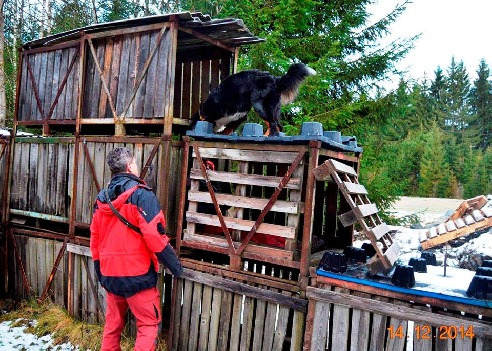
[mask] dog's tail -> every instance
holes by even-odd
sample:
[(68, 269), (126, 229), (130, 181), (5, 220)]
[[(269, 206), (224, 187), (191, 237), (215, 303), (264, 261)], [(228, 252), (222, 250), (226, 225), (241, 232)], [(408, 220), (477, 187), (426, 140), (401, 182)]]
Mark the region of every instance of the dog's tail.
[(314, 75), (316, 74), (316, 71), (301, 63), (297, 63), (290, 66), (286, 74), (277, 80), (277, 86), (281, 94), (281, 104), (284, 105), (293, 102), (297, 95), (300, 85), (307, 76)]

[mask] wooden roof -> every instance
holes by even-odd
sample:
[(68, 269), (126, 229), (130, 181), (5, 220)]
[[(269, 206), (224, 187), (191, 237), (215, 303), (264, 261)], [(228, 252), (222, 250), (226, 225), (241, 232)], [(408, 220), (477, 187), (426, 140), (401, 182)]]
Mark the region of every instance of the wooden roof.
[[(265, 41), (266, 40), (255, 36), (250, 32), (241, 19), (228, 18), (224, 19), (212, 19), (209, 15), (205, 15), (199, 13), (182, 12), (144, 17), (110, 22), (96, 24), (56, 34), (25, 43), (23, 49), (28, 50), (40, 47), (45, 47), (77, 39), (83, 35), (136, 27), (169, 22), (176, 17), (178, 24), (178, 28), (181, 29), (178, 42), (178, 46), (187, 46), (195, 49), (201, 46), (211, 46), (210, 41), (216, 41), (219, 45), (233, 48), (241, 46)], [(200, 37), (209, 39), (206, 41), (200, 39)]]

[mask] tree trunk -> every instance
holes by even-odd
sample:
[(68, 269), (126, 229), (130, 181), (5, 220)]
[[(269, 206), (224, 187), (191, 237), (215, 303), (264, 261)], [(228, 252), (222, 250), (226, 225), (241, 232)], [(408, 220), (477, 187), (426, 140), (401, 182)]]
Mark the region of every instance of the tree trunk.
[(5, 127), (6, 123), (7, 112), (5, 86), (5, 80), (4, 57), (5, 42), (4, 25), (4, 0), (0, 0), (0, 127)]

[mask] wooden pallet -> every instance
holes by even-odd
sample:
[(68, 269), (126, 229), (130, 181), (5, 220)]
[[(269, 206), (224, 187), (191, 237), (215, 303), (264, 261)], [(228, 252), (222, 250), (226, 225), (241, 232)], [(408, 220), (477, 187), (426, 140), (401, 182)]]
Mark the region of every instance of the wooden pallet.
[(467, 236), (478, 231), (492, 227), (492, 207), (485, 206), (488, 202), (486, 197), (482, 195), (471, 199), (465, 200), (458, 208), (445, 222), (430, 228), (421, 234), (420, 241), (422, 248), (425, 250), (447, 243), (460, 237)]
[[(186, 225), (181, 245), (206, 251), (229, 255), (231, 259), (231, 265), (236, 269), (240, 269), (240, 260), (244, 258), (279, 264), (297, 269), (299, 265), (296, 255), (299, 221), (304, 205), (301, 199), (305, 150), (295, 151), (264, 151), (228, 148), (216, 148), (205, 143), (193, 142), (193, 160), (189, 175), (191, 185), (187, 195), (189, 205), (186, 214)], [(230, 166), (219, 170), (205, 169), (204, 160), (214, 160), (215, 164), (228, 162)], [(285, 243), (280, 246), (258, 241), (258, 235), (276, 237)], [(225, 185), (222, 190), (214, 189), (213, 183)], [(203, 205), (209, 205), (209, 210), (203, 209)]]
[(362, 228), (364, 234), (370, 241), (376, 252), (376, 253), (366, 265), (372, 275), (384, 271), (388, 271), (393, 265), (398, 255), (400, 248), (389, 233), (390, 229), (379, 217), (376, 205), (372, 204), (368, 197), (368, 193), (364, 186), (358, 182), (358, 175), (354, 168), (340, 162), (330, 159), (325, 162), (313, 170), (317, 180), (327, 180), (331, 179), (336, 182), (340, 190), (351, 208), (351, 210), (339, 216), (342, 225), (347, 226), (355, 224), (357, 221)]

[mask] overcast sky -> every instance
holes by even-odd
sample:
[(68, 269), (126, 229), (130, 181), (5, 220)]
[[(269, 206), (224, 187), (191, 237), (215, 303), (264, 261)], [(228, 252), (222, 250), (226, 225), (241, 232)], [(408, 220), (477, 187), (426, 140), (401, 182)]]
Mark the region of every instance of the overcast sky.
[[(433, 79), (435, 70), (439, 66), (445, 71), (449, 66), (453, 55), (457, 61), (463, 61), (470, 77), (475, 79), (480, 60), (484, 58), (488, 66), (492, 68), (492, 45), (491, 34), (492, 0), (413, 0), (407, 7), (405, 11), (390, 28), (392, 38), (409, 37), (422, 32), (421, 38), (415, 43), (415, 47), (401, 63), (399, 67), (409, 69), (409, 76), (416, 79), (422, 78), (426, 72), (428, 78)], [(369, 12), (373, 13), (375, 17), (381, 17), (390, 12), (398, 2), (402, 4), (403, 0), (378, 0), (376, 4), (369, 7)]]

